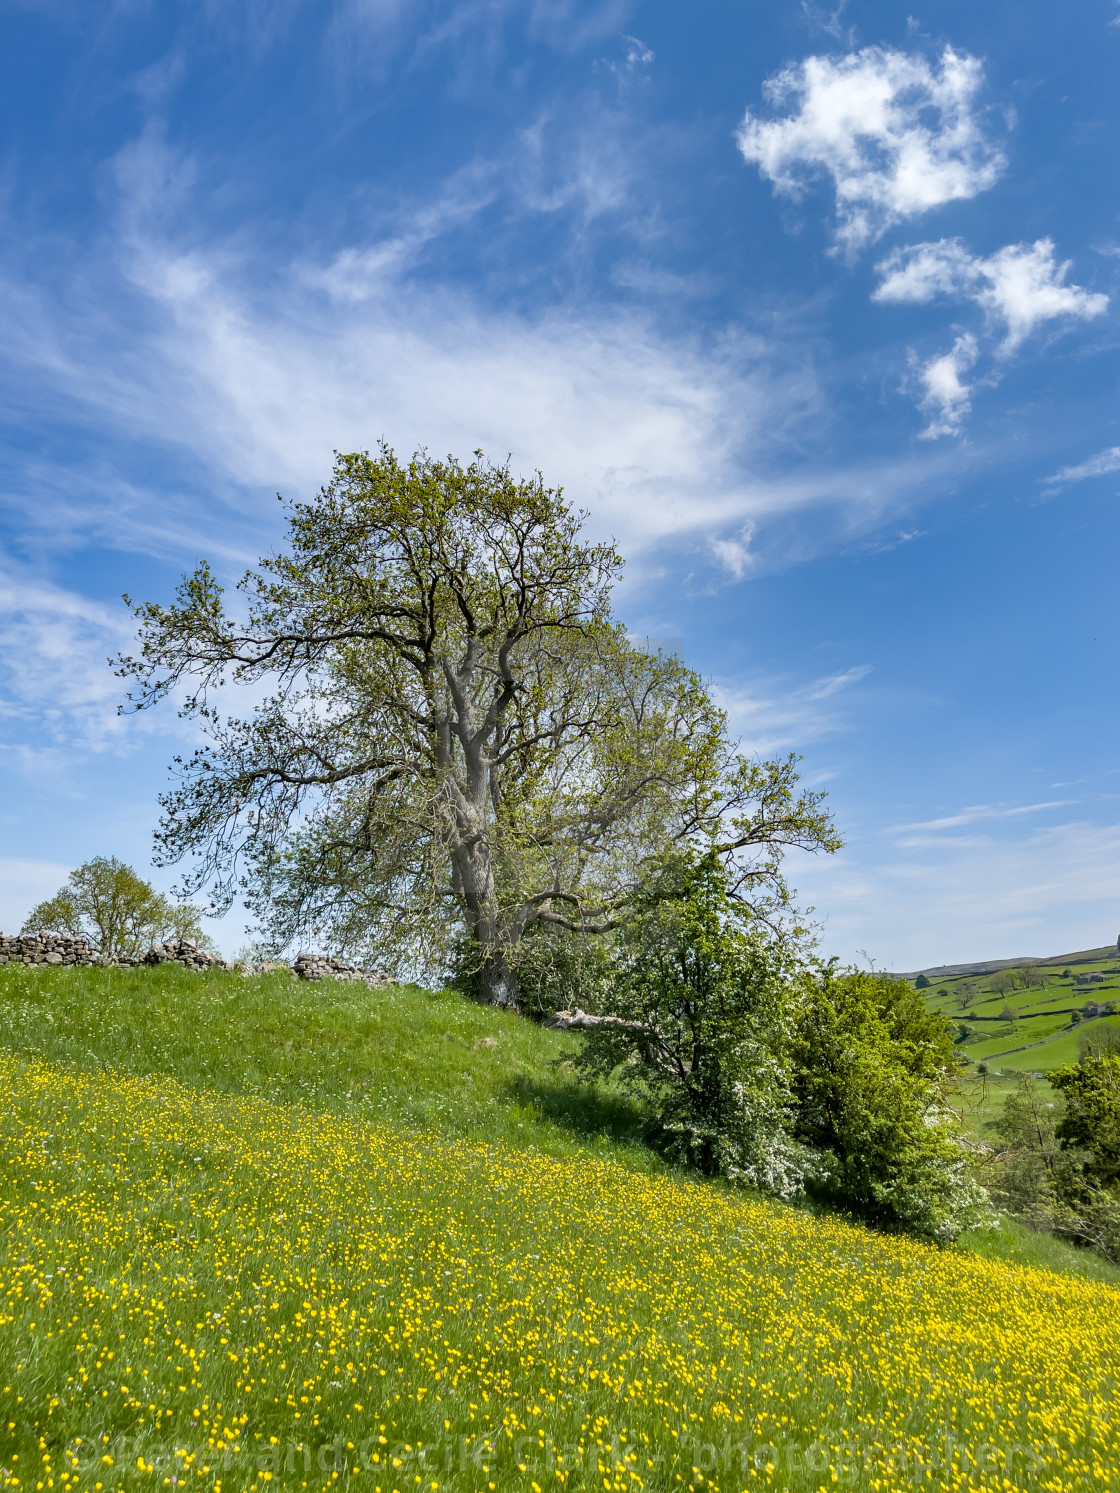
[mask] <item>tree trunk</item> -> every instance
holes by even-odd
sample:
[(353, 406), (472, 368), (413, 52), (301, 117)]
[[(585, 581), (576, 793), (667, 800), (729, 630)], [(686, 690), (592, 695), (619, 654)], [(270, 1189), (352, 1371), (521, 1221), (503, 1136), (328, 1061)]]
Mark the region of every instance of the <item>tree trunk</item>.
[(519, 1008), (517, 974), (509, 959), (509, 931), (501, 913), (488, 841), (482, 827), (485, 823), (484, 813), (472, 805), (470, 813), (465, 813), (470, 843), (457, 845), (451, 851), (455, 885), (466, 906), (468, 925), (476, 947), (479, 962), (478, 979), (478, 1001), (483, 1004), (517, 1012)]
[(502, 949), (496, 946), (489, 951), (482, 950), (482, 963), (479, 975), (479, 997), (481, 1003), (518, 1012), (518, 984), (516, 972), (510, 966)]

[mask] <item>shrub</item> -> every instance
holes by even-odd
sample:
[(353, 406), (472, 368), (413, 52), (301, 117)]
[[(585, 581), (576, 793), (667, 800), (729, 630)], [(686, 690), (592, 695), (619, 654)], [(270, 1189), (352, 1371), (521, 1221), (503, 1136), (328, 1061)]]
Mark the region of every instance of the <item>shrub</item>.
[(831, 966), (820, 971), (798, 1020), (794, 1049), (795, 1137), (822, 1158), (814, 1191), (881, 1226), (899, 1228), (946, 1243), (985, 1215), (985, 1193), (971, 1178), (946, 1099), (958, 1069), (951, 1026), (938, 1014), (927, 1012), (917, 993), (875, 973), (838, 972)]
[(703, 1170), (789, 1197), (802, 1187), (809, 1158), (789, 1134), (789, 1048), (796, 991), (796, 960), (790, 943), (772, 935), (729, 898), (725, 868), (718, 856), (672, 853), (657, 862), (620, 931), (608, 1001), (611, 1018), (587, 1033), (580, 1066), (587, 1076), (615, 1074), (651, 1107), (667, 1150)]
[(588, 1075), (616, 1074), (649, 1103), (670, 1149), (705, 1171), (788, 1196), (809, 1184), (818, 1195), (878, 1224), (945, 1242), (982, 1219), (986, 1196), (969, 1175), (945, 1098), (957, 1070), (952, 1029), (942, 1016), (925, 1011), (920, 995), (906, 983), (884, 974), (838, 973), (832, 965), (811, 974), (797, 937), (779, 937), (740, 910), (728, 893), (725, 869), (717, 856), (691, 857), (676, 854), (662, 858), (620, 934), (606, 1019), (587, 1033), (581, 1066)]

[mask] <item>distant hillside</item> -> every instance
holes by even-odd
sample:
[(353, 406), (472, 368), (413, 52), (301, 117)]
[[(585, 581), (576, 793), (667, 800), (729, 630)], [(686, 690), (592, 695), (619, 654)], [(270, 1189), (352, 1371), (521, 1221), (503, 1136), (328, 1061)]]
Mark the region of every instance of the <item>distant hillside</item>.
[(1016, 958), (936, 966), (904, 973), (901, 978), (914, 979), (921, 973), (928, 978), (945, 979), (964, 974), (980, 976), (997, 972), (1002, 969), (1019, 967), (1028, 964), (1059, 968), (1081, 964), (1095, 963), (1107, 959), (1118, 951), (1116, 944), (1109, 944), (1099, 948), (1046, 957), (1030, 956), (1020, 956)]

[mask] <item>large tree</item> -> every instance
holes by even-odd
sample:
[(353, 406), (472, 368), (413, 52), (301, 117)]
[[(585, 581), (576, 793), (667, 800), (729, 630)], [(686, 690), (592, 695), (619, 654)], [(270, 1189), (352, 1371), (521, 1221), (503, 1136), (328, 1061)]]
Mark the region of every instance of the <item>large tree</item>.
[[(614, 546), (581, 539), (582, 517), (539, 477), (520, 481), (477, 454), (469, 465), (417, 456), (404, 466), (384, 444), (377, 452), (338, 456), (332, 480), (311, 502), (286, 504), (288, 547), (244, 575), (241, 604), (231, 611), (206, 564), (185, 579), (172, 606), (139, 605), (140, 654), (120, 661), (137, 685), (130, 702), (141, 709), (174, 692), (209, 740), (187, 760), (176, 759), (177, 785), (164, 796), (157, 857), (165, 864), (193, 856), (187, 887), (209, 886), (220, 903), (241, 889), (276, 942), (316, 936), (353, 953), (439, 968), (455, 940), (466, 950), (483, 1001), (517, 1008), (517, 949), (530, 929), (602, 932), (612, 927), (645, 862), (668, 843), (703, 839), (735, 862), (734, 887), (764, 915), (787, 899), (779, 862), (787, 845), (832, 849), (838, 844), (816, 794), (797, 792), (794, 762), (747, 762), (729, 749), (724, 718), (697, 676), (673, 656), (635, 648), (611, 612), (611, 589), (622, 563)], [(222, 709), (221, 686), (231, 682), (270, 691), (246, 716)]]

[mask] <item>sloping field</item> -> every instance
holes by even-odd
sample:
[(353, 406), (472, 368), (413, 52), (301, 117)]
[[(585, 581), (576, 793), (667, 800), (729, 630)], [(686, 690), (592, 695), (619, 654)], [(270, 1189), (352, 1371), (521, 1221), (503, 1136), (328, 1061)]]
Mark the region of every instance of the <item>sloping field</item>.
[[(958, 1050), (973, 1065), (984, 1062), (992, 1072), (1048, 1071), (1077, 1060), (1083, 1036), (1102, 1035), (1117, 1024), (1112, 1018), (1093, 1016), (1074, 1022), (1073, 1013), (1081, 1015), (1087, 1003), (1120, 1002), (1120, 966), (1114, 947), (1040, 962), (1046, 984), (1008, 991), (989, 991), (989, 980), (973, 978), (975, 970), (997, 971), (1009, 962), (949, 969), (966, 971), (937, 977), (936, 985), (925, 993), (926, 1005), (972, 1033)], [(962, 1005), (961, 993), (971, 986), (980, 996)], [(1100, 982), (1078, 984), (1078, 976), (1101, 975)], [(1000, 1019), (1005, 1011), (1011, 1019)]]
[(380, 1493), (446, 1489), (830, 1488), (1102, 1489), (1120, 1484), (1120, 1429), (1113, 1416), (1120, 1363), (1120, 1293), (1111, 1287), (937, 1250), (585, 1155), (567, 1158), (397, 1129), (252, 1097), (204, 1092), (167, 1077), (92, 1073), (2, 1054), (0, 1120), (4, 1165), (0, 1379), (7, 1436), (0, 1486), (25, 1488), (328, 1487), (347, 1478)]

